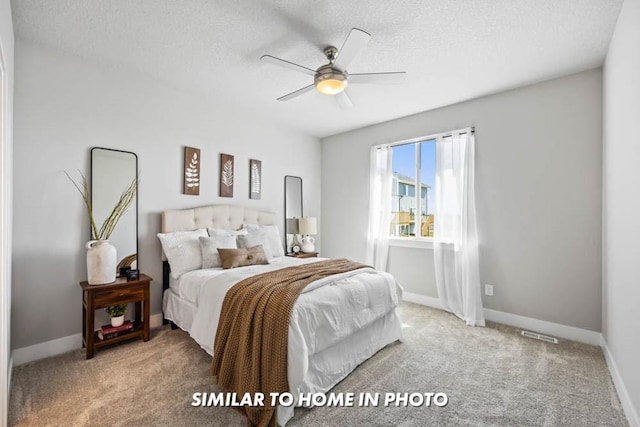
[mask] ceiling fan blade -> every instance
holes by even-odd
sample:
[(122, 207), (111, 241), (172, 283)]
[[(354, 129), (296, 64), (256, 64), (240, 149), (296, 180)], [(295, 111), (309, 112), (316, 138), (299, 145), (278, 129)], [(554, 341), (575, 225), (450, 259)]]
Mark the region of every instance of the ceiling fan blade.
[(286, 101), (292, 99), (312, 90), (316, 87), (315, 86), (314, 83), (310, 85), (302, 88), (283, 96), (279, 98), (276, 99), (279, 101)]
[(340, 70), (344, 71), (360, 51), (367, 43), (370, 39), (371, 35), (357, 28), (352, 28), (348, 36), (343, 45), (340, 49), (334, 62), (334, 67)]
[(315, 77), (316, 71), (309, 68), (289, 61), (274, 57), (270, 55), (263, 55), (260, 60), (276, 65), (307, 74)]
[(348, 80), (350, 84), (361, 84), (365, 83), (378, 84), (393, 84), (400, 83), (404, 80), (406, 76), (406, 72), (384, 72), (380, 73), (370, 73), (348, 74)]
[(343, 91), (334, 96), (338, 104), (341, 108), (346, 109), (351, 108), (353, 105), (351, 98), (349, 96), (346, 91)]

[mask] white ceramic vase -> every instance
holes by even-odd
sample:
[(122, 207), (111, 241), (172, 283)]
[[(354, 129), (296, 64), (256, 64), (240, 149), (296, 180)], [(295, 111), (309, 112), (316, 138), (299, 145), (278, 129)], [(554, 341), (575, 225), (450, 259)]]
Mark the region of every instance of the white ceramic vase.
[(315, 251), (315, 245), (314, 247), (315, 240), (313, 237), (309, 236), (305, 236), (302, 240), (301, 250), (305, 253), (310, 253)]
[(117, 263), (116, 250), (114, 246), (110, 244), (108, 240), (93, 240), (86, 243), (87, 253), (87, 265), (88, 283), (91, 285), (105, 284), (114, 282), (116, 279), (116, 269)]
[(111, 324), (113, 327), (117, 327), (123, 325), (124, 321), (124, 315), (116, 317), (111, 317)]

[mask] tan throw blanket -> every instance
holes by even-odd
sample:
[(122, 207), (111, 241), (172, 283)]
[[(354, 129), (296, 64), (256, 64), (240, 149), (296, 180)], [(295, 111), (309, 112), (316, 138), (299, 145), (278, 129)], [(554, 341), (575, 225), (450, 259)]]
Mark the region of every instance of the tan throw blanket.
[(304, 288), (310, 283), (331, 275), (348, 272), (368, 266), (345, 259), (338, 259), (316, 262), (282, 269), (253, 276), (243, 280), (232, 287), (226, 294), (222, 307), (214, 345), (214, 355), (212, 365), (212, 372), (220, 386), (227, 392), (235, 392), (240, 398), (246, 393), (263, 393), (265, 397), (264, 407), (243, 407), (251, 425), (267, 426), (276, 424), (275, 407), (271, 407), (269, 393), (280, 393), (289, 392), (287, 369), (287, 348), (289, 321), (294, 303)]

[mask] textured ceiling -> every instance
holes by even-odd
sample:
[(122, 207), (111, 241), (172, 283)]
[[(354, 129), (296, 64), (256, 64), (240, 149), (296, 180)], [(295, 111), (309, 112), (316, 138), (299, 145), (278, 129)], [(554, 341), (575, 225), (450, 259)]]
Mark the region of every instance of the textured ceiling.
[[(602, 64), (623, 0), (396, 0), (392, 1), (242, 0), (13, 0), (12, 7), (17, 38), (58, 49), (109, 66), (134, 69), (176, 87), (206, 95), (217, 109), (227, 107), (248, 115), (257, 115), (315, 136), (322, 137), (523, 85), (596, 67)], [(407, 80), (401, 85), (351, 85), (348, 90), (354, 104), (350, 110), (340, 109), (332, 98), (313, 91), (287, 102), (276, 101), (277, 97), (312, 83), (310, 76), (258, 61), (262, 54), (271, 54), (315, 69), (326, 61), (321, 49), (330, 44), (340, 47), (352, 26), (372, 33), (371, 40), (349, 67), (349, 72), (407, 71)]]

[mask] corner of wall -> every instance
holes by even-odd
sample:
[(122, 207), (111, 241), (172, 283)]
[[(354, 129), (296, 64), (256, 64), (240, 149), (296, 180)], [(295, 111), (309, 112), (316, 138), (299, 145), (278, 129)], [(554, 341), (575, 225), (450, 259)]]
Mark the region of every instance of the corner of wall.
[(600, 344), (616, 390), (622, 405), (624, 412), (631, 427), (640, 427), (640, 417), (634, 406), (627, 388), (611, 353), (605, 337), (602, 336)]
[(640, 113), (640, 102), (636, 95), (640, 90), (640, 52), (637, 48), (637, 41), (640, 37), (640, 0), (624, 0), (603, 64), (603, 156), (602, 299), (602, 348), (616, 388), (630, 425), (640, 427), (640, 366), (637, 361), (640, 354), (640, 342), (637, 338), (636, 321), (637, 302), (640, 297), (640, 289), (636, 286), (640, 276), (633, 254), (640, 231), (636, 218), (640, 212), (640, 204), (636, 198), (631, 197), (640, 179), (637, 164), (640, 158), (636, 142), (630, 135), (637, 135), (640, 130), (640, 125), (637, 118)]

